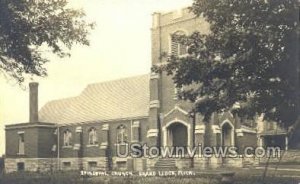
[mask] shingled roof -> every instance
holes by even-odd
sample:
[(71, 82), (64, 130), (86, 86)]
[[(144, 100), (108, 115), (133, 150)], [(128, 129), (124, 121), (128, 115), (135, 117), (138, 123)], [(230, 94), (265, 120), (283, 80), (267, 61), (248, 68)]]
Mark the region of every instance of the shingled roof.
[(134, 76), (136, 77), (125, 78), (118, 80), (92, 84), (88, 85), (79, 96), (75, 97), (51, 101), (42, 107), (39, 112), (39, 120), (42, 122), (46, 122), (64, 124), (88, 122), (101, 121), (108, 121), (118, 119), (128, 119), (148, 116), (150, 92), (149, 87), (149, 75)]

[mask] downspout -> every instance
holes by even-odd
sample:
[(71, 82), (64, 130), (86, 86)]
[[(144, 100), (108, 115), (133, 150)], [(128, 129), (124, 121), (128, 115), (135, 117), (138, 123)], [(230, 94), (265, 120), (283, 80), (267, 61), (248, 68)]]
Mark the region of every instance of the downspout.
[[(133, 126), (133, 120), (130, 120), (130, 132), (131, 130), (130, 135), (130, 141), (127, 141), (132, 143), (133, 137), (133, 129), (132, 124)], [(132, 160), (132, 164), (133, 164), (132, 170), (134, 170), (135, 161), (134, 157)]]
[(57, 126), (57, 169), (60, 170), (60, 138), (59, 140), (60, 136), (60, 133), (59, 126)]
[(130, 131), (131, 136), (130, 137), (130, 143), (133, 139), (133, 130), (132, 126), (133, 124), (133, 120), (131, 120), (130, 122), (131, 124), (130, 125), (130, 129), (131, 133)]

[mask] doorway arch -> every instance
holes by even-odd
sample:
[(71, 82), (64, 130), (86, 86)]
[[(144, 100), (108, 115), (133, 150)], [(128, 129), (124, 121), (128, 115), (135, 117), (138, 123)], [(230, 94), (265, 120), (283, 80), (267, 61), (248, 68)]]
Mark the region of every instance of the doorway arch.
[(191, 125), (183, 121), (177, 120), (175, 120), (168, 123), (162, 128), (163, 138), (163, 146), (180, 146), (189, 147), (190, 145), (191, 137), (190, 133), (191, 129)]
[(221, 124), (221, 146), (233, 146), (235, 145), (235, 141), (234, 137), (235, 139), (234, 132), (235, 132), (233, 124), (230, 121), (226, 120)]

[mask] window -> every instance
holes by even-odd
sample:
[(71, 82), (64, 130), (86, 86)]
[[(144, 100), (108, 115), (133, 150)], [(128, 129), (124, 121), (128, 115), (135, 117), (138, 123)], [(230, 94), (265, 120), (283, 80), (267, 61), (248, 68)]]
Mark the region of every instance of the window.
[(116, 162), (117, 168), (118, 170), (125, 171), (127, 168), (127, 162), (125, 161), (118, 161)]
[(117, 132), (117, 143), (127, 143), (127, 136), (128, 138), (127, 134), (127, 131), (126, 126), (122, 125), (120, 125), (119, 127), (118, 125)]
[(176, 32), (172, 35), (171, 36), (171, 44), (170, 46), (171, 54), (177, 56), (181, 56), (187, 54), (187, 49), (188, 51), (187, 47), (188, 49), (187, 45), (183, 44), (180, 39), (180, 36), (184, 36), (186, 34), (182, 31), (178, 31)]
[(67, 169), (67, 170), (71, 168), (71, 162), (63, 162), (63, 169)]
[(93, 161), (89, 161), (91, 162), (88, 162), (89, 169), (92, 170), (96, 169), (97, 167), (97, 162)]
[(183, 87), (179, 88), (178, 86), (177, 88), (175, 84), (174, 87), (174, 99), (177, 100), (179, 99), (179, 94), (183, 92)]
[(96, 145), (98, 142), (96, 129), (93, 127), (91, 128), (90, 128), (88, 133), (89, 135), (89, 143), (88, 141), (89, 145)]
[(18, 154), (25, 154), (25, 143), (24, 132), (18, 133), (19, 135), (19, 143)]
[(17, 171), (24, 171), (25, 170), (25, 166), (24, 162), (18, 162), (17, 165)]
[(72, 134), (70, 130), (65, 130), (63, 136), (64, 134), (64, 146), (71, 146), (71, 144)]

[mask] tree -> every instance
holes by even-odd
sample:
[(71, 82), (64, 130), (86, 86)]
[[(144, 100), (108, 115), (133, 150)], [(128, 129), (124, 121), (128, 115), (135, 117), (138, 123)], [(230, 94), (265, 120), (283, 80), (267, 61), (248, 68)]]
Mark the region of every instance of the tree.
[(173, 35), (173, 37), (183, 44), (187, 45), (189, 54), (185, 57), (178, 57), (174, 55), (168, 56), (166, 65), (158, 67), (153, 67), (153, 71), (165, 71), (172, 76), (176, 86), (184, 89), (181, 94), (181, 98), (195, 102), (195, 111), (204, 115), (205, 119), (209, 119), (213, 112), (230, 111), (243, 117), (252, 118), (259, 114), (264, 114), (265, 120), (271, 120), (281, 123), (287, 127), (294, 123), (300, 113), (299, 62), (299, 24), (298, 20), (299, 12), (299, 3), (295, 0), (286, 0), (282, 1), (268, 0), (194, 0), (191, 10), (195, 14), (204, 18), (210, 23), (210, 33), (205, 35), (196, 32), (189, 36)]
[(46, 50), (48, 50), (60, 57), (69, 56), (69, 51), (75, 43), (86, 45), (90, 45), (87, 37), (89, 32), (93, 27), (93, 23), (87, 23), (83, 18), (85, 15), (83, 11), (69, 8), (67, 0), (0, 0), (0, 71), (5, 75), (16, 79), (19, 83), (23, 82), (26, 75), (37, 76), (47, 76), (47, 71), (43, 64), (50, 61), (41, 54)]

